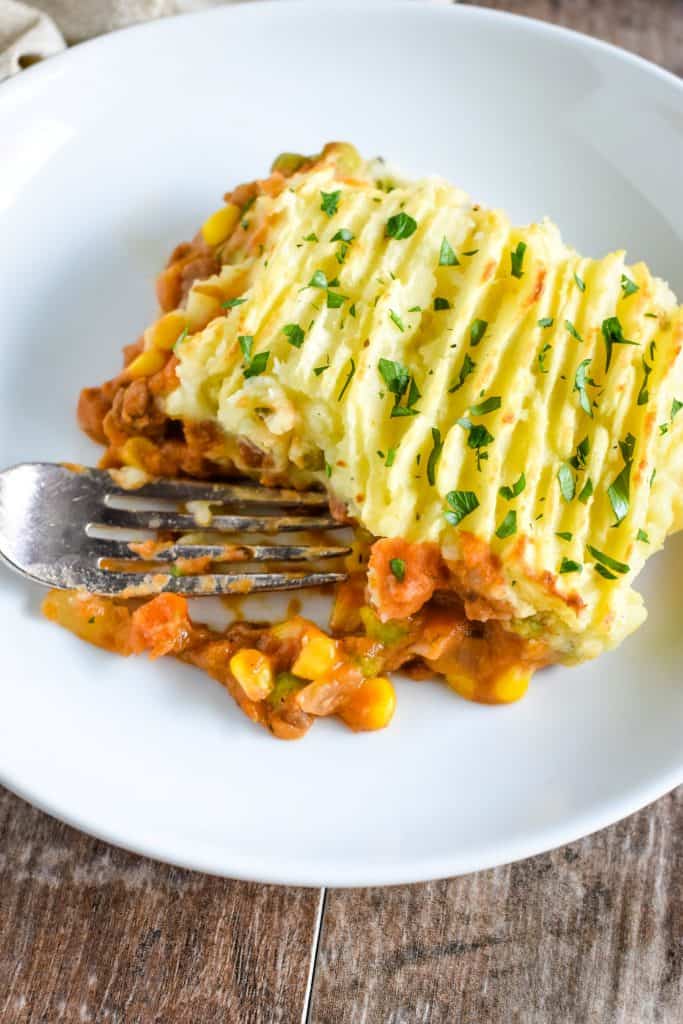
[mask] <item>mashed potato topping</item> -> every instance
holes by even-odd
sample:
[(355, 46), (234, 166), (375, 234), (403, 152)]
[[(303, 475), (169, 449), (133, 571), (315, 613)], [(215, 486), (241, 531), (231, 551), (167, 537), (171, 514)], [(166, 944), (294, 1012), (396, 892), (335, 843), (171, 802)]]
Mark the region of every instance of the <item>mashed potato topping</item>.
[(163, 398), (164, 412), (173, 418), (215, 426), (220, 441), (211, 458), (235, 461), (236, 441), (259, 453), (257, 476), (323, 483), (373, 537), (435, 544), (460, 597), (523, 638), (542, 637), (559, 661), (576, 662), (615, 645), (643, 621), (646, 611), (631, 583), (646, 559), (681, 522), (681, 424), (683, 313), (668, 287), (641, 264), (627, 266), (623, 251), (597, 259), (584, 258), (565, 245), (552, 222), (513, 227), (503, 212), (483, 208), (441, 178), (407, 182), (387, 180), (382, 165), (343, 166), (344, 147), (330, 147), (274, 188), (262, 191), (242, 205), (239, 223), (218, 250), (219, 272), (194, 282), (183, 306), (189, 329), (175, 346), (177, 384)]

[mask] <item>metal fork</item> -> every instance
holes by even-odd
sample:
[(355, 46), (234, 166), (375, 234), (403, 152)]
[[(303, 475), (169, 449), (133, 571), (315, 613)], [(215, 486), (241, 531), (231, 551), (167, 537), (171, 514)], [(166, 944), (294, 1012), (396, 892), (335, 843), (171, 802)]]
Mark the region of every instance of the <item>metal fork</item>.
[[(325, 493), (270, 489), (251, 484), (213, 483), (173, 479), (156, 479), (132, 491), (119, 486), (108, 471), (46, 463), (23, 463), (0, 472), (0, 554), (10, 567), (32, 580), (59, 589), (79, 589), (96, 594), (124, 597), (144, 597), (165, 591), (190, 595), (208, 595), (297, 589), (345, 580), (344, 571), (321, 571), (313, 566), (309, 571), (236, 571), (233, 563), (313, 563), (346, 555), (350, 549), (344, 546), (316, 546), (305, 543), (245, 543), (225, 534), (278, 534), (295, 531), (321, 531), (343, 526), (330, 515)], [(188, 502), (209, 502), (212, 508), (210, 542), (188, 543), (173, 540), (147, 560), (157, 563), (152, 570), (130, 547), (131, 539), (141, 540), (140, 530), (153, 539), (160, 530), (175, 536), (204, 529), (186, 508)], [(209, 572), (176, 566), (177, 559), (209, 559), (215, 563)], [(123, 567), (107, 568), (107, 562), (129, 562)]]

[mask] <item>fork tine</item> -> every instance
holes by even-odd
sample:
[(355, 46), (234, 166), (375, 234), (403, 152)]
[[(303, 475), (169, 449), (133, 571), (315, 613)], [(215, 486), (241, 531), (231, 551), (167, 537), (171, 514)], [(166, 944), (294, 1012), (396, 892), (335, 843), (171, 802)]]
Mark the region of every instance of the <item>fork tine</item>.
[(298, 491), (291, 489), (264, 488), (258, 485), (231, 483), (213, 483), (187, 480), (158, 478), (134, 490), (119, 487), (107, 471), (92, 471), (93, 476), (101, 476), (103, 489), (110, 495), (121, 497), (155, 498), (179, 502), (192, 501), (208, 501), (212, 503), (228, 505), (245, 504), (324, 508), (328, 506), (328, 497), (324, 491)]
[(210, 596), (223, 594), (244, 595), (261, 591), (293, 590), (319, 586), (344, 581), (347, 577), (345, 572), (283, 573), (235, 573), (174, 576), (164, 572), (154, 572), (142, 574), (110, 572), (82, 567), (82, 588), (89, 593), (124, 598), (148, 597), (168, 592), (191, 596)]
[(275, 545), (271, 546), (232, 544), (171, 544), (154, 553), (148, 558), (131, 549), (130, 542), (105, 539), (91, 538), (93, 553), (101, 559), (120, 560), (131, 560), (132, 565), (141, 558), (147, 561), (172, 562), (178, 559), (210, 558), (219, 562), (314, 561), (342, 557), (349, 554), (352, 549), (343, 546), (329, 547), (298, 545)]
[[(218, 531), (249, 533), (270, 533), (341, 528), (345, 525), (329, 515), (316, 516), (274, 516), (213, 515), (211, 522), (211, 528)], [(105, 526), (131, 529), (166, 530), (180, 532), (196, 531), (199, 527), (195, 518), (191, 515), (163, 511), (116, 509), (104, 506), (93, 520), (88, 524), (89, 528)]]

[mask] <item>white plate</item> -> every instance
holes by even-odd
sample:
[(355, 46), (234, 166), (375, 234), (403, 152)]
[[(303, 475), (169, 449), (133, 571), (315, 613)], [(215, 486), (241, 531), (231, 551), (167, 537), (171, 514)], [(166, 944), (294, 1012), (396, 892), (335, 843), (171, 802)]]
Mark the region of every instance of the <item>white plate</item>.
[[(230, 185), (264, 172), (279, 150), (315, 151), (326, 139), (352, 139), (365, 154), (384, 153), (411, 173), (443, 173), (489, 204), (502, 205), (520, 222), (549, 214), (578, 248), (595, 255), (622, 244), (683, 293), (683, 83), (622, 51), (540, 23), (472, 8), (314, 6), (263, 3), (160, 22), (98, 40), (32, 69), (0, 89), (0, 465), (30, 459), (95, 461), (98, 453), (75, 428), (74, 409), (79, 386), (102, 380), (119, 366), (119, 350), (154, 313), (153, 277), (173, 243), (190, 235)], [(243, 878), (292, 883), (347, 885), (405, 882), (471, 871), (537, 853), (606, 825), (664, 793), (683, 779), (683, 633), (679, 608), (683, 543), (674, 537), (643, 578), (651, 620), (619, 650), (579, 669), (555, 669), (539, 674), (524, 702), (496, 709), (467, 703), (436, 683), (398, 682), (399, 708), (392, 727), (379, 735), (354, 735), (333, 721), (320, 721), (301, 743), (278, 743), (246, 720), (219, 685), (180, 664), (122, 660), (88, 647), (38, 617), (40, 592), (1, 572), (2, 672), (0, 690), (0, 778), (12, 789), (59, 817), (123, 846), (182, 865)]]

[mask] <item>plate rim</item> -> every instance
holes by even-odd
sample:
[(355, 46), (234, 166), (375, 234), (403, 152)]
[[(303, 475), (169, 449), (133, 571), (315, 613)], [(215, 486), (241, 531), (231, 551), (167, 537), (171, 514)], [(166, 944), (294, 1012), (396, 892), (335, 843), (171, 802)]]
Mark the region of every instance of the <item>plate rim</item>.
[[(197, 842), (193, 853), (173, 850), (173, 840), (131, 841), (120, 827), (100, 827), (84, 814), (72, 813), (60, 799), (46, 799), (6, 771), (0, 771), (0, 784), (37, 809), (92, 837), (156, 861), (219, 876), (260, 883), (314, 887), (329, 886), (348, 887), (408, 884), (458, 876), (507, 864), (544, 853), (587, 836), (624, 819), (683, 784), (683, 757), (679, 766), (600, 805), (590, 813), (584, 811), (553, 827), (537, 828), (531, 835), (506, 840), (498, 849), (480, 847), (475, 851), (415, 857), (405, 864), (400, 858), (372, 863), (339, 859), (323, 873), (319, 862), (300, 859), (280, 870), (276, 858), (237, 854), (221, 846), (215, 854)], [(257, 3), (228, 5), (170, 17), (124, 28), (71, 48), (25, 70), (2, 83), (0, 90), (0, 117), (6, 104), (27, 95), (42, 77), (49, 79), (66, 66), (85, 67), (100, 50), (124, 48), (129, 34), (169, 35), (181, 30), (185, 19), (213, 20), (261, 17), (276, 10), (281, 18), (291, 12), (319, 15), (320, 9), (314, 0), (261, 0)], [(619, 46), (566, 27), (516, 13), (477, 6), (417, 4), (414, 0), (371, 0), (374, 11), (391, 10), (394, 19), (411, 10), (413, 17), (438, 19), (453, 18), (476, 23), (496, 22), (520, 30), (569, 41), (574, 47), (608, 54), (611, 58), (631, 66), (673, 88), (683, 99), (683, 80), (674, 73)], [(368, 11), (368, 3), (361, 0), (333, 1), (325, 9), (342, 17), (359, 10)]]

